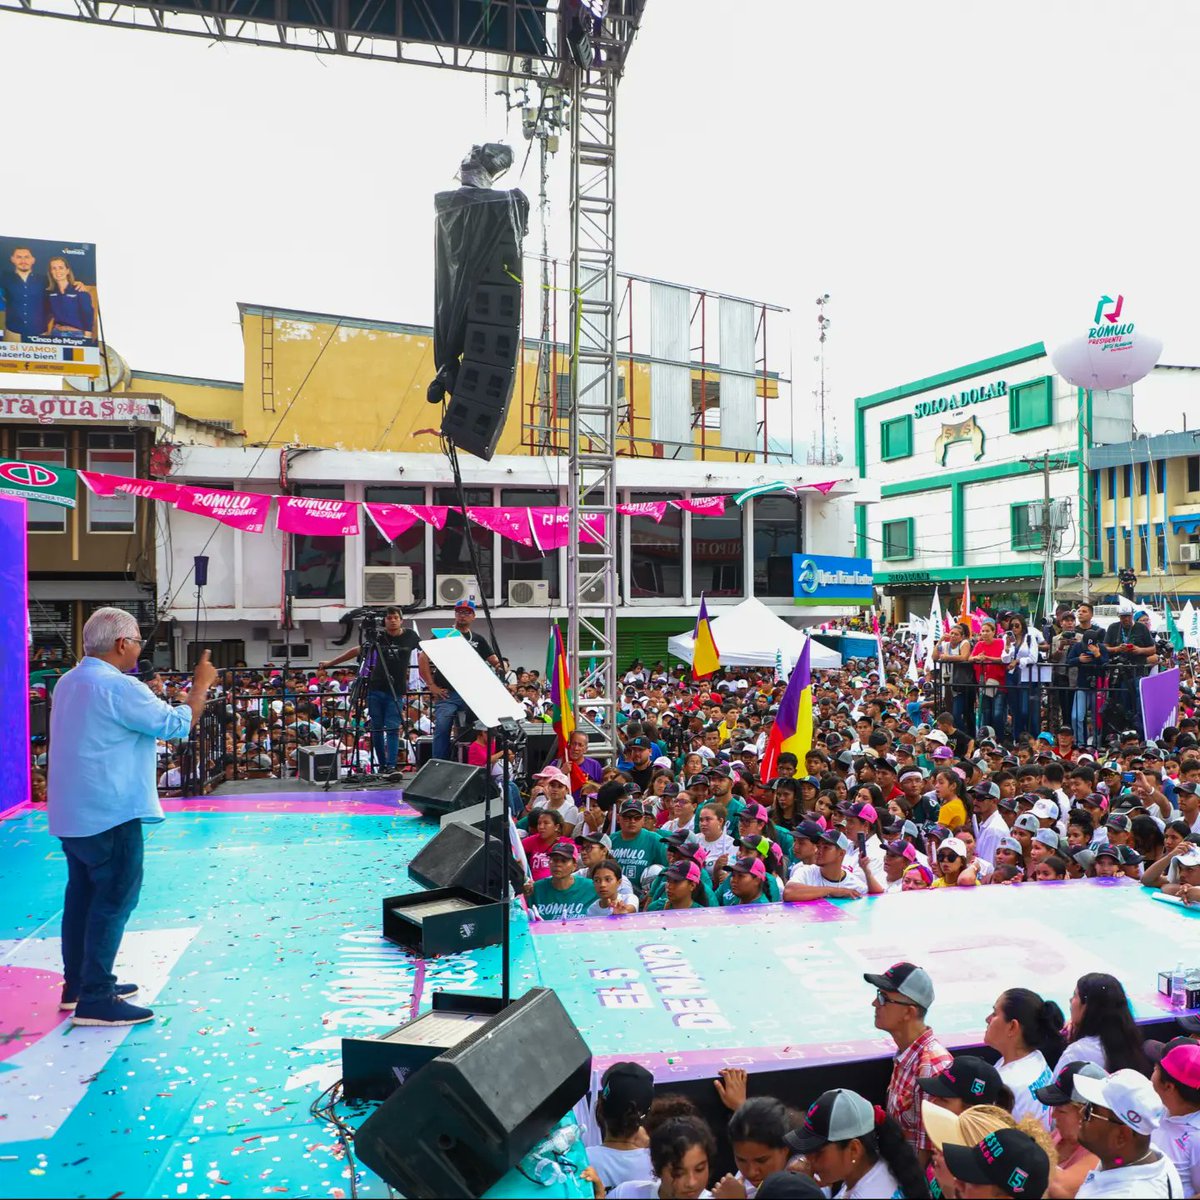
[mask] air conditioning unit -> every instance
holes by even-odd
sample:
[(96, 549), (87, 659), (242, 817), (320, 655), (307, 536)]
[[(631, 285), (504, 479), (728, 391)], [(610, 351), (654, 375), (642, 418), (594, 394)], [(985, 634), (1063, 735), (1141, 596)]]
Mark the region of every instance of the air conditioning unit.
[(1184, 543), (1179, 546), (1178, 555), (1180, 561), (1189, 563), (1200, 562), (1200, 543)]
[(551, 604), (549, 582), (545, 580), (509, 580), (507, 588), (508, 605), (515, 607), (547, 607)]
[[(584, 605), (596, 605), (606, 603), (605, 582), (602, 578), (594, 581), (582, 590), (580, 596), (580, 603)], [(619, 597), (619, 580), (614, 575), (612, 583), (617, 597)]]
[(478, 603), (483, 593), (476, 577), (465, 575), (438, 575), (435, 582), (436, 603), (440, 606), (453, 607), (459, 600), (473, 598)]
[(414, 603), (413, 580), (413, 568), (409, 566), (387, 567), (365, 567), (363, 571), (363, 585), (362, 592), (364, 605), (385, 605), (410, 606)]

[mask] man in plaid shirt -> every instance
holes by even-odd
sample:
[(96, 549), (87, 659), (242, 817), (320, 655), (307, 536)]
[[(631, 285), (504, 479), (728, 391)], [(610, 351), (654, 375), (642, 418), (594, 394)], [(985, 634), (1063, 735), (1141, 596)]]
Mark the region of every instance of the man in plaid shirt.
[(933, 984), (927, 972), (911, 963), (899, 962), (881, 974), (864, 974), (864, 979), (877, 989), (874, 1005), (874, 1024), (891, 1037), (898, 1048), (887, 1095), (887, 1113), (898, 1123), (906, 1138), (916, 1151), (922, 1166), (927, 1166), (930, 1156), (930, 1143), (922, 1123), (919, 1079), (938, 1075), (952, 1065), (952, 1055), (938, 1042), (926, 1021), (926, 1015), (934, 1000)]

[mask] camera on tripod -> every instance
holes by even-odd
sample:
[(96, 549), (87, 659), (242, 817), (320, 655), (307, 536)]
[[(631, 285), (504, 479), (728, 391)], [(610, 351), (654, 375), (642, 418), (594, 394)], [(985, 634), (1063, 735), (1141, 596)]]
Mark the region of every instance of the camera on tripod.
[(345, 628), (343, 636), (330, 644), (341, 647), (348, 643), (354, 631), (355, 622), (358, 622), (359, 638), (361, 645), (373, 647), (377, 644), (385, 616), (385, 610), (368, 606), (364, 606), (350, 611), (338, 619)]

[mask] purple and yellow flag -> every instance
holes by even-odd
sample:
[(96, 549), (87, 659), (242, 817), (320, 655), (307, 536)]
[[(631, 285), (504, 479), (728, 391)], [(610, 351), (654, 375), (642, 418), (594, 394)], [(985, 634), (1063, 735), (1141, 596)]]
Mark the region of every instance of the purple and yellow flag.
[[(567, 658), (560, 627), (556, 624), (551, 627), (546, 674), (550, 684), (550, 693), (552, 724), (557, 736), (558, 756), (565, 766), (568, 762), (567, 748), (575, 727), (574, 714), (574, 703), (571, 686)], [(572, 769), (572, 789), (576, 786)]]
[(761, 763), (760, 778), (767, 781), (776, 777), (779, 755), (784, 752), (794, 753), (803, 766), (804, 756), (813, 746), (813, 708), (811, 662), (811, 639), (806, 639), (802, 652), (792, 672), (765, 747)]
[(720, 667), (719, 652), (715, 643), (707, 610), (704, 596), (702, 593), (698, 615), (693, 635), (694, 639), (692, 671), (693, 679), (698, 680), (707, 677)]

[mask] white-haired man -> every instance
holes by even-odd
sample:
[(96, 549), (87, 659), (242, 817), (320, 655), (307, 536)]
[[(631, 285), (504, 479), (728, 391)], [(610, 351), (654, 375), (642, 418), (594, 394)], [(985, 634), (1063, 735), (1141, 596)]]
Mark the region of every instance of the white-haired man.
[(142, 879), (143, 823), (164, 820), (156, 789), (156, 741), (185, 738), (201, 714), (216, 673), (205, 650), (196, 668), (186, 704), (175, 708), (160, 700), (131, 672), (136, 666), (143, 642), (135, 617), (117, 608), (100, 608), (88, 619), (83, 632), (85, 657), (57, 683), (52, 706), (48, 806), (50, 832), (61, 840), (69, 868), (62, 922), (64, 981), (61, 1009), (73, 1012), (76, 1025), (127, 1026), (152, 1020), (153, 1011), (130, 1003), (137, 985), (118, 983), (112, 970), (126, 924), (138, 901)]

